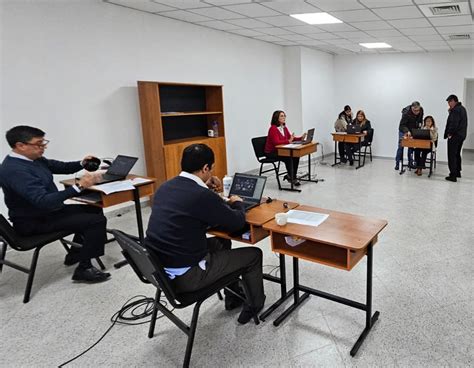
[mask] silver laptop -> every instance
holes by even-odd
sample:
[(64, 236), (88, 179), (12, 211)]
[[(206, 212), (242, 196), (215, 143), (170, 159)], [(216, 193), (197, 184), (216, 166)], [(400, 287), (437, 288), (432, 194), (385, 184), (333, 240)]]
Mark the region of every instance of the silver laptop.
[(138, 159), (137, 157), (134, 157), (122, 155), (118, 155), (114, 160), (108, 169), (106, 173), (102, 175), (102, 179), (96, 184), (98, 184), (116, 181), (125, 179)]
[(312, 142), (314, 135), (315, 130), (316, 129), (312, 128), (308, 130), (307, 134), (305, 139), (300, 141), (294, 141), (291, 143), (296, 144), (308, 144)]
[(253, 175), (236, 173), (233, 178), (233, 180), (229, 195), (236, 195), (242, 198), (246, 211), (260, 204), (266, 182), (266, 177)]

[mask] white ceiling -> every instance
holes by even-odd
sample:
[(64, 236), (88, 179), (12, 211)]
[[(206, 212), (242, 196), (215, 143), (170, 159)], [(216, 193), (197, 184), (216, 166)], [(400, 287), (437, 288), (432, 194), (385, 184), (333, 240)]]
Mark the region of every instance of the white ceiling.
[[(333, 54), (378, 53), (436, 52), (443, 51), (474, 50), (474, 27), (473, 16), (474, 0), (291, 0), (102, 0), (107, 3), (126, 7), (218, 30), (283, 46), (304, 46)], [(328, 12), (345, 23), (312, 26), (293, 18), (288, 14), (316, 12)], [(463, 14), (454, 16), (426, 16), (424, 11), (427, 6), (453, 5), (458, 4), (465, 9)], [(370, 50), (359, 46), (360, 42), (387, 42), (394, 48), (386, 50)], [(454, 34), (469, 34), (471, 39), (463, 40), (450, 40), (449, 36)]]

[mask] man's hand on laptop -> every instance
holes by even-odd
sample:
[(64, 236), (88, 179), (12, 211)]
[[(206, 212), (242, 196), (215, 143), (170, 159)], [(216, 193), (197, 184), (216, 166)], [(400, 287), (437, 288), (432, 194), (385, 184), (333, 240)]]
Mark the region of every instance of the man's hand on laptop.
[(84, 188), (88, 188), (94, 185), (100, 179), (100, 175), (93, 174), (86, 172), (80, 179), (77, 183), (79, 186), (80, 187)]
[(223, 188), (222, 189), (222, 184), (221, 180), (217, 177), (216, 176), (212, 176), (206, 183), (206, 184), (209, 188), (210, 189), (216, 192), (221, 192)]
[(240, 197), (235, 195), (234, 195), (230, 196), (230, 197), (228, 201), (228, 204), (232, 205), (233, 203), (237, 202), (241, 202), (244, 200)]

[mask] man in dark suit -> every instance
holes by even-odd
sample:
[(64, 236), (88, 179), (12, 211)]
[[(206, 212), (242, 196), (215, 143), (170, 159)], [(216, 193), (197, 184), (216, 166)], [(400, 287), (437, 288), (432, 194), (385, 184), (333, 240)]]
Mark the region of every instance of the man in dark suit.
[(5, 158), (0, 168), (0, 185), (4, 192), (5, 202), (9, 210), (9, 216), (14, 228), (18, 233), (26, 236), (65, 230), (76, 233), (73, 241), (83, 245), (80, 249), (73, 248), (64, 261), (66, 265), (79, 264), (72, 277), (73, 281), (88, 282), (96, 282), (105, 281), (110, 277), (110, 273), (105, 273), (92, 266), (90, 258), (95, 258), (103, 255), (106, 236), (106, 219), (100, 208), (83, 205), (66, 205), (62, 203), (67, 199), (75, 196), (82, 190), (93, 185), (99, 177), (87, 173), (78, 180), (77, 184), (59, 192), (53, 180), (53, 174), (70, 174), (80, 171), (85, 160), (93, 156), (87, 156), (83, 161), (67, 162), (47, 159), (43, 156), (49, 141), (44, 139), (45, 133), (40, 129), (28, 126), (17, 126), (6, 132), (6, 138), (12, 150)]
[[(162, 184), (155, 194), (147, 231), (145, 243), (151, 255), (163, 266), (175, 289), (179, 292), (192, 292), (206, 287), (221, 278), (238, 270), (243, 270), (242, 277), (249, 289), (249, 297), (257, 311), (263, 308), (265, 297), (263, 289), (262, 260), (262, 251), (256, 247), (246, 247), (231, 249), (231, 240), (205, 237), (208, 227), (218, 226), (230, 232), (239, 231), (245, 224), (245, 210), (240, 197), (232, 196), (227, 203), (219, 195), (210, 189), (220, 185), (220, 180), (212, 176), (214, 161), (214, 152), (205, 144), (194, 144), (185, 148), (181, 162), (182, 172), (176, 177)], [(245, 324), (252, 318), (253, 312), (245, 305), (238, 319), (238, 323)], [(232, 309), (240, 305), (231, 296), (226, 294), (226, 309)]]
[(447, 100), (449, 107), (449, 113), (443, 139), (448, 139), (448, 159), (449, 175), (445, 179), (452, 182), (456, 182), (457, 178), (461, 178), (461, 156), (462, 146), (467, 134), (467, 111), (458, 100), (457, 95), (449, 95)]

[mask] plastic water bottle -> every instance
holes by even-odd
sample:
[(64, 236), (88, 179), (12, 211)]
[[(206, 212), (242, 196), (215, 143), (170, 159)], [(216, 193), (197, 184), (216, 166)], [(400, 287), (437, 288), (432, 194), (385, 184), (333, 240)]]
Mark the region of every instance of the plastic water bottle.
[(219, 134), (218, 129), (218, 123), (215, 119), (212, 123), (212, 129), (214, 132), (214, 137), (218, 137)]
[(224, 197), (228, 197), (230, 192), (231, 187), (233, 179), (231, 176), (227, 176), (227, 174), (223, 179), (223, 193)]

